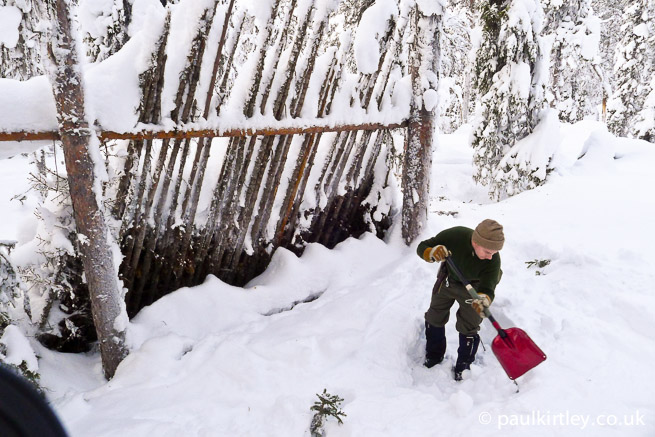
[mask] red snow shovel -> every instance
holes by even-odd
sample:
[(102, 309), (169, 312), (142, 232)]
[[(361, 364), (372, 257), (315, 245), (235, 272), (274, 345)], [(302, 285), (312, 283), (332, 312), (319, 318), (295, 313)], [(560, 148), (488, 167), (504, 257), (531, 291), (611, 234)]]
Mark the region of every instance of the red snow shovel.
[[(484, 312), (486, 316), (491, 322), (498, 332), (492, 343), (491, 348), (498, 360), (510, 379), (514, 380), (538, 365), (546, 359), (546, 355), (543, 352), (522, 329), (514, 327), (503, 330), (499, 324), (492, 315), (488, 308), (484, 308)], [(479, 296), (468, 280), (466, 279), (450, 257), (446, 257), (446, 261), (450, 267), (455, 273), (474, 299), (479, 299)]]

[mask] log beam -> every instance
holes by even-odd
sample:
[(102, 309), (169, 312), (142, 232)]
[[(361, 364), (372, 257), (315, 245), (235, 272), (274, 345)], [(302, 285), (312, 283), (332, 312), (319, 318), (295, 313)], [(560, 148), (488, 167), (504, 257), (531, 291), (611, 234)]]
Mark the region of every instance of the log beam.
[[(97, 136), (101, 141), (112, 140), (140, 140), (206, 138), (221, 137), (241, 137), (310, 134), (330, 132), (343, 132), (365, 130), (380, 130), (406, 128), (408, 123), (404, 121), (399, 123), (387, 124), (373, 123), (331, 126), (327, 125), (322, 126), (288, 127), (274, 128), (270, 127), (258, 128), (244, 128), (220, 130), (216, 129), (191, 129), (157, 130), (156, 128), (134, 132), (97, 131)], [(0, 142), (5, 141), (53, 141), (61, 139), (59, 132), (50, 131), (48, 132), (0, 132)]]

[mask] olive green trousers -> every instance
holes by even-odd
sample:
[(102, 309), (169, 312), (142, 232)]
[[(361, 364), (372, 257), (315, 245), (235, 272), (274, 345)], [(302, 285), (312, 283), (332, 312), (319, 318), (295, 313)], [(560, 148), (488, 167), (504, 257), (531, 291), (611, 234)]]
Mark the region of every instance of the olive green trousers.
[(444, 327), (450, 318), (450, 309), (456, 301), (460, 305), (456, 313), (456, 330), (460, 333), (466, 335), (472, 335), (477, 333), (483, 320), (467, 301), (471, 298), (464, 285), (458, 282), (448, 280), (448, 278), (440, 284), (438, 280), (432, 291), (431, 303), (429, 308), (425, 314), (425, 321), (436, 327)]

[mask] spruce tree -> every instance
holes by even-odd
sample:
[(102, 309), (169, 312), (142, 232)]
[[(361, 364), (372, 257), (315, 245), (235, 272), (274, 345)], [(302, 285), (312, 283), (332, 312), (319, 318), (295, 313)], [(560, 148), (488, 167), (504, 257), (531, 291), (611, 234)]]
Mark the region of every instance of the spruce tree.
[(616, 83), (613, 65), (614, 54), (621, 35), (620, 30), (622, 10), (628, 6), (628, 0), (592, 0), (592, 7), (594, 12), (598, 17), (600, 21), (600, 30), (599, 53), (601, 60), (600, 69), (603, 80), (602, 91), (603, 96), (602, 105), (602, 120), (606, 123), (607, 115), (607, 102), (611, 95)]
[(44, 73), (43, 65), (41, 61), (39, 38), (44, 29), (43, 24), (45, 13), (43, 6), (43, 2), (31, 0), (0, 0), (0, 6), (6, 22), (8, 17), (15, 19), (16, 28), (2, 29), (4, 38), (0, 40), (0, 77), (21, 80), (25, 80)]
[(603, 76), (598, 48), (600, 39), (600, 21), (594, 14), (591, 8), (591, 0), (574, 0), (566, 3), (556, 2), (545, 3), (546, 20), (543, 33), (546, 41), (553, 41), (550, 56), (550, 82), (547, 95), (549, 106), (554, 107), (559, 111), (559, 119), (565, 122), (573, 123), (589, 116), (599, 119), (599, 112), (603, 97)]
[(131, 3), (125, 0), (103, 0), (92, 2), (80, 2), (78, 11), (79, 21), (86, 49), (86, 56), (91, 62), (101, 61), (115, 53), (128, 41), (127, 29), (131, 18)]
[(467, 1), (454, 1), (452, 5), (443, 16), (444, 21), (442, 26), (440, 72), (439, 92), (440, 98), (437, 110), (439, 127), (442, 132), (448, 133), (454, 131), (461, 125), (468, 122), (469, 113), (473, 105), (471, 80), (472, 72), (472, 63), (470, 59), (470, 54), (472, 50), (471, 29), (476, 19)]
[(651, 142), (655, 142), (655, 28), (655, 6), (651, 0), (638, 0), (625, 8), (622, 18), (621, 33), (623, 37), (616, 48), (614, 62), (614, 69), (616, 77), (616, 89), (608, 104), (608, 127), (615, 135), (643, 139)]
[(481, 106), (473, 133), (474, 163), (475, 167), (474, 180), (484, 185), (489, 185), (490, 198), (500, 199), (506, 194), (513, 194), (519, 191), (531, 174), (530, 167), (519, 163), (498, 167), (502, 160), (516, 142), (530, 134), (539, 122), (539, 114), (544, 106), (544, 99), (541, 69), (542, 57), (538, 40), (541, 29), (542, 15), (541, 5), (536, 1), (514, 0), (510, 2), (491, 0), (482, 10), (483, 38), (476, 57), (475, 84), (481, 97)]

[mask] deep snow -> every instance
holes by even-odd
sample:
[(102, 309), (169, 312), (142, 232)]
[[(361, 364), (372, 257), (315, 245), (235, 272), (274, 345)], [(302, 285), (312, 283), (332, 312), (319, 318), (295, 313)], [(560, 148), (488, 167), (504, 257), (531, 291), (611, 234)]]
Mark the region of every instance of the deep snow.
[[(474, 226), (485, 217), (494, 218), (504, 224), (507, 241), (501, 253), (504, 274), (491, 309), (503, 326), (521, 326), (548, 355), (547, 361), (519, 379), (520, 393), (506, 376), (488, 346), (495, 333), (486, 320), (483, 324), (482, 338), (486, 345), (464, 382), (453, 382), (450, 372), (458, 346), (452, 318), (448, 326), (448, 362), (429, 370), (423, 367), (423, 319), (437, 267), (416, 257), (415, 246), (404, 247), (395, 228), (385, 243), (370, 235), (348, 240), (331, 251), (314, 243), (301, 258), (279, 249), (267, 271), (244, 288), (231, 287), (210, 276), (202, 286), (177, 290), (144, 310), (131, 322), (128, 338), (132, 351), (109, 383), (103, 380), (98, 354), (78, 355), (54, 353), (31, 341), (39, 356), (39, 371), (49, 399), (73, 437), (132, 436), (309, 436), (310, 407), (323, 389), (343, 397), (344, 425), (328, 419), (327, 436), (562, 436), (655, 436), (655, 383), (650, 373), (655, 360), (653, 286), (655, 279), (655, 235), (652, 231), (655, 149), (649, 143), (612, 137), (600, 123), (585, 122), (572, 126), (560, 126), (562, 142), (554, 158), (557, 166), (545, 185), (495, 204), (487, 199), (485, 188), (473, 184), (468, 129), (440, 137), (434, 155), (429, 222), (422, 238), (454, 225)], [(27, 157), (0, 160), (4, 182), (1, 187), (4, 216), (0, 239), (28, 240), (35, 224), (30, 217), (33, 206), (9, 200), (23, 186)], [(551, 260), (545, 268), (528, 267), (526, 261)]]

